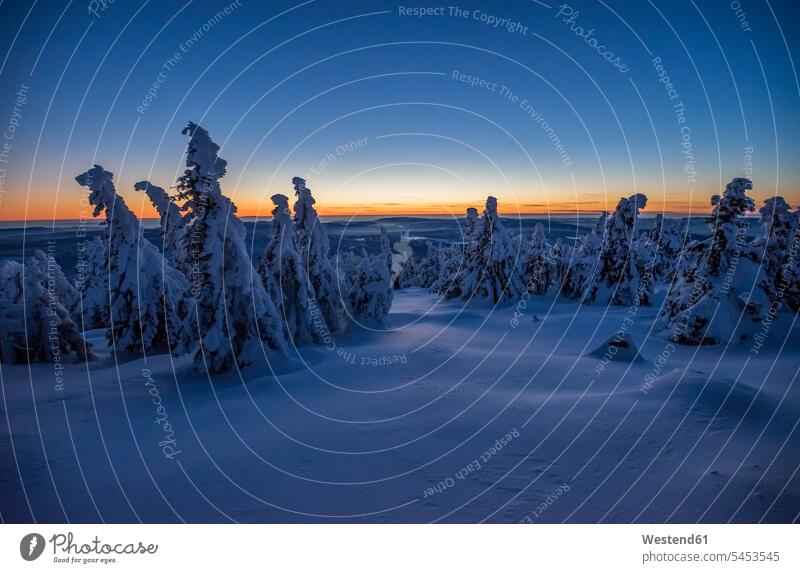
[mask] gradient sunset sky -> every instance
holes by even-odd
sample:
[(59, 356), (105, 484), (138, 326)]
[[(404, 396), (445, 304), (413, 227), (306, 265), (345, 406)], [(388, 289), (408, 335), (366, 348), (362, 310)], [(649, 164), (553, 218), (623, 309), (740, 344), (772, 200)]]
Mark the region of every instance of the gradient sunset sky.
[[(83, 191), (72, 179), (95, 163), (114, 173), (119, 191), (145, 216), (155, 215), (143, 195), (131, 189), (142, 178), (169, 188), (183, 168), (186, 139), (180, 131), (190, 119), (210, 130), (229, 166), (222, 190), (236, 201), (241, 215), (268, 215), (273, 193), (292, 195), (291, 177), (305, 176), (323, 214), (462, 213), (467, 206), (480, 207), (488, 194), (498, 196), (502, 213), (554, 213), (612, 209), (620, 196), (642, 191), (650, 197), (647, 212), (707, 212), (709, 197), (732, 178), (752, 172), (757, 202), (779, 193), (794, 206), (800, 203), (800, 89), (792, 59), (798, 55), (798, 2), (742, 2), (739, 14), (728, 1), (662, 2), (462, 2), (458, 4), (408, 4), (378, 1), (234, 2), (139, 2), (119, 0), (113, 2), (3, 2), (0, 9), (5, 32), (0, 40), (0, 184), (0, 220), (72, 219), (87, 215)], [(435, 9), (423, 18), (408, 12), (419, 7)], [(659, 74), (669, 75), (670, 90)]]

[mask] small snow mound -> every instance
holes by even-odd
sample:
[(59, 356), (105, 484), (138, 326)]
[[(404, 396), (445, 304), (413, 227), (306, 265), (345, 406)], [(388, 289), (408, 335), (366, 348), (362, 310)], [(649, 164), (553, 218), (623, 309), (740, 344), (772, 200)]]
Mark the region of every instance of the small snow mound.
[(619, 362), (632, 363), (647, 362), (641, 354), (631, 338), (629, 333), (617, 333), (604, 342), (594, 350), (586, 354), (586, 356)]
[(770, 396), (745, 383), (724, 378), (709, 377), (708, 373), (694, 369), (676, 369), (656, 379), (653, 385), (655, 391), (651, 395), (656, 399), (664, 399), (671, 394), (670, 400), (675, 400), (699, 414), (738, 419), (742, 418), (746, 413), (754, 419), (764, 420), (775, 412), (776, 405)]

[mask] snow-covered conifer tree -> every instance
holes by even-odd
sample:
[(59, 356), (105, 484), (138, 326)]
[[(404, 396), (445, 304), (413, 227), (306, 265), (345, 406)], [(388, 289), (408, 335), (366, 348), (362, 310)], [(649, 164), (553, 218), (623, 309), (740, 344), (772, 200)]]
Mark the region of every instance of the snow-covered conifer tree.
[(344, 253), (345, 266), (350, 277), (347, 294), (348, 309), (352, 317), (358, 322), (367, 326), (375, 326), (383, 324), (390, 310), (393, 297), (393, 291), (390, 272), (383, 252), (371, 256), (363, 250), (360, 257), (350, 253)]
[[(715, 194), (710, 202), (714, 207), (709, 223), (713, 235), (706, 240), (689, 242), (680, 267), (676, 270), (676, 279), (670, 290), (656, 325), (675, 342), (685, 344), (712, 344), (739, 337), (743, 334), (736, 331), (736, 324), (750, 297), (754, 274), (753, 263), (740, 255), (746, 239), (747, 224), (742, 220), (745, 214), (754, 210), (753, 200), (746, 193), (753, 186), (748, 179), (735, 178), (728, 184), (722, 197)], [(747, 301), (740, 296), (745, 294)]]
[(649, 294), (652, 280), (643, 267), (637, 244), (639, 210), (645, 208), (647, 199), (643, 194), (638, 193), (626, 198), (621, 198), (614, 213), (607, 219), (604, 239), (600, 254), (599, 265), (583, 302), (588, 304), (598, 302), (624, 306), (649, 304)]
[(522, 277), (528, 291), (534, 294), (546, 294), (550, 288), (557, 280), (555, 262), (552, 256), (550, 247), (547, 243), (544, 226), (540, 223), (536, 223), (530, 239), (527, 243), (526, 250), (522, 257), (521, 263)]
[(139, 220), (117, 193), (113, 184), (113, 175), (96, 164), (92, 169), (76, 177), (78, 184), (90, 188), (89, 203), (94, 206), (94, 217), (105, 211), (109, 236), (108, 265), (110, 324), (106, 334), (108, 344), (119, 353), (150, 353), (170, 349), (178, 355), (184, 350), (182, 323), (186, 307), (186, 280), (182, 274), (167, 264), (158, 249), (142, 236)]
[(434, 283), (439, 279), (440, 269), (440, 255), (439, 248), (429, 239), (426, 243), (427, 251), (425, 255), (421, 260), (418, 270), (418, 283), (420, 287), (427, 288), (431, 288)]
[(67, 359), (85, 360), (92, 358), (91, 345), (84, 341), (77, 326), (72, 320), (66, 307), (60, 301), (52, 264), (48, 264), (48, 256), (38, 250), (24, 265), (13, 261), (6, 261), (0, 264), (0, 325), (3, 335), (0, 339), (0, 362), (11, 363), (53, 362), (60, 363)]
[(497, 211), (497, 199), (491, 196), (487, 198), (485, 210), (472, 240), (465, 253), (465, 267), (463, 275), (462, 288), (463, 296), (467, 298), (477, 297), (487, 299), (495, 303), (517, 301), (524, 293), (525, 287), (516, 271), (518, 255), (514, 250), (510, 236), (501, 221)]
[(83, 251), (78, 264), (78, 274), (76, 282), (79, 295), (79, 299), (73, 311), (73, 320), (85, 330), (109, 327), (109, 282), (105, 242), (99, 236), (95, 236), (82, 246)]
[(451, 247), (443, 247), (439, 249), (439, 275), (431, 287), (431, 291), (442, 295), (448, 299), (460, 297), (462, 296), (460, 280), (461, 273), (463, 266), (463, 259), (462, 248)]
[(410, 233), (404, 232), (393, 246), (394, 253), (392, 255), (392, 279), (394, 288), (399, 289), (415, 286), (419, 286), (418, 281), (418, 268), (419, 264), (414, 256), (413, 250), (410, 244)]
[(760, 264), (759, 275), (757, 282), (770, 304), (780, 309), (786, 299), (786, 295), (791, 292), (792, 283), (796, 278), (796, 259), (798, 255), (798, 220), (782, 196), (768, 198), (759, 210), (761, 217), (762, 235), (754, 241), (752, 256)]
[(347, 302), (349, 292), (352, 286), (352, 279), (357, 274), (357, 270), (360, 265), (360, 257), (350, 250), (338, 252), (333, 259), (332, 264), (335, 270), (335, 276), (337, 279), (337, 291), (338, 295), (342, 301)]
[(294, 216), (298, 245), (316, 302), (329, 330), (335, 332), (342, 330), (346, 324), (344, 304), (338, 286), (338, 278), (329, 256), (330, 244), (327, 233), (314, 207), (315, 201), (304, 179), (295, 176), (292, 181), (297, 198), (294, 207)]
[(569, 258), (561, 257), (566, 263), (565, 272), (562, 283), (562, 294), (573, 299), (581, 299), (586, 296), (593, 282), (599, 263), (599, 258), (605, 235), (608, 216), (608, 212), (603, 212), (598, 218), (591, 232), (584, 235), (573, 248)]
[(318, 340), (321, 334), (320, 329), (314, 328), (312, 313), (315, 302), (313, 296), (298, 248), (294, 227), (288, 205), (288, 196), (277, 194), (271, 197), (275, 207), (272, 212), (273, 217), (271, 231), (259, 271), (268, 294), (275, 304), (286, 325), (289, 335), (297, 346)]
[(380, 278), (379, 282), (380, 286), (376, 291), (376, 296), (379, 300), (383, 310), (383, 315), (379, 314), (371, 318), (372, 322), (379, 324), (383, 324), (385, 317), (389, 314), (392, 304), (394, 296), (394, 291), (391, 273), (392, 265), (392, 256), (390, 242), (387, 234), (385, 228), (381, 227), (381, 235), (380, 252), (374, 259), (372, 266), (376, 267), (376, 273)]
[(396, 288), (401, 289), (420, 286), (419, 281), (419, 265), (420, 263), (412, 253), (408, 257), (402, 265), (402, 267), (395, 281)]
[(794, 212), (793, 211), (795, 232), (790, 245), (787, 255), (787, 259), (784, 266), (784, 274), (786, 275), (788, 283), (784, 296), (785, 303), (792, 312), (800, 312), (800, 208), (796, 208)]
[(559, 238), (552, 247), (551, 254), (551, 259), (553, 263), (553, 283), (557, 288), (557, 292), (561, 291), (563, 282), (566, 278), (570, 263), (571, 253), (572, 253), (570, 245), (566, 244)]
[(222, 193), (219, 181), (226, 173), (227, 162), (218, 156), (219, 146), (213, 142), (206, 130), (191, 121), (182, 133), (190, 137), (187, 150), (185, 172), (178, 180), (178, 199), (186, 201), (187, 221), (182, 240), (188, 263), (191, 289), (197, 305), (190, 317), (188, 331), (199, 336), (200, 346), (195, 355), (195, 362), (214, 372), (249, 366), (263, 353), (264, 346), (282, 352), (286, 347), (286, 330), (278, 312), (255, 270), (245, 245), (245, 227), (236, 214), (236, 205)]
[(144, 190), (160, 217), (160, 225), (162, 246), (162, 251), (167, 259), (177, 269), (185, 272), (185, 254), (180, 251), (183, 244), (181, 239), (186, 221), (179, 208), (163, 188), (154, 185), (148, 181), (139, 181), (134, 186), (135, 190), (140, 191)]
[(392, 255), (391, 242), (385, 228), (382, 224), (380, 227), (379, 225), (380, 233), (380, 237), (379, 250), (380, 254), (384, 257), (387, 268), (391, 271), (392, 267)]
[(55, 294), (61, 304), (68, 312), (72, 312), (78, 300), (78, 292), (74, 285), (66, 277), (61, 267), (57, 262), (52, 253), (46, 254), (40, 250), (36, 250), (33, 256), (36, 260), (37, 264), (46, 274), (49, 281), (48, 290)]
[(646, 241), (641, 241), (641, 256), (652, 275), (654, 280), (659, 280), (671, 283), (673, 279), (677, 263), (681, 255), (683, 244), (683, 237), (681, 233), (680, 225), (665, 219), (662, 214), (657, 214), (653, 227), (647, 235)]
[(23, 292), (23, 263), (12, 260), (4, 260), (0, 262), (0, 300), (18, 302), (22, 300)]
[(511, 241), (513, 252), (518, 254), (518, 267), (521, 267), (526, 252), (528, 248), (528, 241), (522, 232), (516, 233), (510, 230), (509, 234)]
[[(23, 264), (17, 261), (5, 260), (0, 262), (0, 325), (3, 335), (0, 339), (0, 362), (8, 364), (28, 363), (29, 359), (29, 348), (40, 343), (41, 337), (38, 332), (32, 334), (30, 344), (26, 327), (26, 310), (24, 298), (25, 293)], [(42, 316), (42, 313), (31, 313), (35, 316)]]
[(476, 240), (481, 228), (481, 222), (476, 208), (467, 208), (463, 232), (463, 239), (454, 249), (443, 249), (440, 256), (439, 275), (432, 287), (433, 292), (441, 294), (448, 298), (469, 297), (469, 293), (466, 289), (465, 281), (473, 281), (472, 286), (474, 288), (475, 275), (470, 274), (470, 270), (482, 268), (482, 254), (479, 250)]
[(464, 241), (467, 243), (471, 241), (478, 231), (480, 227), (480, 220), (478, 212), (476, 208), (471, 207), (467, 208), (464, 229)]
[(763, 266), (768, 269), (768, 276), (779, 277), (780, 270), (792, 245), (792, 241), (797, 232), (798, 217), (791, 211), (791, 207), (783, 197), (777, 196), (766, 199), (759, 211), (762, 228), (762, 235), (757, 242), (757, 246), (765, 248), (765, 261)]

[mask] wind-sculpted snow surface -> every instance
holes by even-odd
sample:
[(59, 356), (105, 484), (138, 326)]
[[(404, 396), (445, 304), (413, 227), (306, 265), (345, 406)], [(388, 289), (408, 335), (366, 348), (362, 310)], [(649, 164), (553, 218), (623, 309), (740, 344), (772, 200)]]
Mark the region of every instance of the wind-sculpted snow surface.
[[(110, 522), (408, 522), (597, 523), (792, 522), (800, 509), (795, 471), (800, 463), (800, 439), (796, 427), (800, 388), (793, 381), (800, 363), (798, 331), (774, 330), (767, 348), (747, 360), (747, 348), (675, 346), (650, 332), (656, 309), (643, 307), (626, 335), (633, 347), (613, 346), (630, 309), (554, 301), (554, 295), (531, 297), (517, 329), (510, 326), (515, 306), (498, 306), (491, 311), (413, 288), (396, 291), (386, 330), (354, 330), (326, 345), (300, 348), (307, 366), (291, 373), (252, 372), (243, 384), (238, 377), (211, 377), (195, 371), (191, 360), (163, 355), (118, 363), (105, 351), (95, 362), (65, 365), (63, 392), (53, 389), (51, 364), (34, 364), (15, 366), (4, 365), (4, 391), (13, 434), (0, 441), (0, 457), (12, 459), (11, 438), (18, 456), (19, 474), (9, 471), (0, 482), (0, 511), (7, 522), (105, 521)], [(539, 510), (555, 490), (565, 492)], [(88, 489), (79, 477), (79, 462), (86, 473)], [(52, 481), (41, 451), (48, 452)], [(56, 488), (65, 505), (63, 513), (55, 497)], [(42, 439), (36, 429), (35, 398)]]

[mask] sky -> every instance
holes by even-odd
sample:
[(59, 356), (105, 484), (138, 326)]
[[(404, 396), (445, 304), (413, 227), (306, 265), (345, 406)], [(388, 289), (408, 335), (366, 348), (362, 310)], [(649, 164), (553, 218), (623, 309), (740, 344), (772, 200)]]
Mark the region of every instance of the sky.
[(229, 170), (221, 185), (244, 216), (268, 216), (273, 193), (292, 195), (291, 177), (305, 177), (323, 215), (462, 214), (468, 206), (481, 207), (487, 195), (498, 196), (501, 213), (567, 213), (613, 209), (620, 197), (639, 192), (649, 196), (647, 212), (706, 213), (710, 198), (734, 177), (751, 176), (757, 203), (776, 194), (800, 205), (800, 86), (797, 78), (799, 9), (794, 1), (546, 2), (527, 0), (449, 4), (318, 0), (300, 2), (124, 0), (4, 2), (0, 5), (4, 31), (0, 49), (0, 220), (74, 219), (92, 215), (74, 176), (97, 164), (114, 173), (118, 190), (143, 217), (156, 214), (133, 184), (146, 179), (168, 189), (184, 168), (186, 137), (180, 132), (190, 119), (204, 126), (221, 146)]

